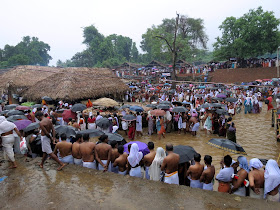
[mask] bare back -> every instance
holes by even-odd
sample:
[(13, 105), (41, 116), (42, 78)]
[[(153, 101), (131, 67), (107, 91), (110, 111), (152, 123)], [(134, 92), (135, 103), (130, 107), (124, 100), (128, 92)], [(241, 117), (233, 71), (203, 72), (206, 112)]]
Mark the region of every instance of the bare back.
[(43, 136), (47, 135), (46, 134), (43, 128), (45, 128), (45, 129), (48, 133), (49, 134), (52, 132), (53, 126), (51, 122), (48, 118), (43, 118), (40, 123), (40, 126), (42, 130), (41, 131), (41, 135)]
[(123, 172), (128, 168), (126, 167), (128, 154), (126, 153), (124, 153), (120, 155), (114, 162), (114, 167), (118, 166), (118, 170), (121, 172)]
[(116, 148), (112, 148), (111, 157), (111, 163), (115, 163), (114, 162), (119, 156), (118, 149)]
[(60, 142), (59, 142), (56, 144), (55, 151), (56, 154), (57, 150), (59, 150), (60, 157), (62, 157), (62, 158), (72, 154), (72, 144), (70, 142), (62, 141)]
[(96, 145), (95, 150), (96, 155), (98, 155), (99, 159), (102, 160), (108, 160), (109, 153), (110, 153), (112, 148), (109, 144), (105, 143), (100, 143)]
[(195, 162), (195, 165), (191, 165), (188, 170), (187, 175), (187, 176), (190, 175), (192, 180), (199, 180), (201, 176), (204, 169), (204, 165), (199, 163), (200, 162)]
[(256, 188), (264, 188), (264, 170), (257, 170), (253, 169), (255, 170), (250, 171), (248, 176), (249, 180), (250, 186), (254, 186)]
[(211, 183), (215, 175), (215, 167), (213, 166), (209, 166), (208, 168), (203, 171), (201, 177), (200, 176), (200, 181), (206, 183), (204, 184), (208, 184)]
[(80, 151), (82, 158), (83, 161), (86, 162), (93, 162), (94, 160), (94, 155), (95, 143), (91, 142), (84, 142), (80, 144)]
[(165, 157), (162, 164), (161, 169), (162, 171), (166, 170), (164, 171), (168, 174), (172, 173), (176, 171), (178, 171), (179, 159), (179, 155), (175, 153), (171, 152), (173, 153), (169, 153), (168, 156)]
[(143, 159), (144, 163), (144, 165), (149, 167), (152, 163), (155, 157), (156, 153), (156, 151), (151, 151), (149, 154), (145, 155)]
[(80, 144), (82, 144), (78, 142), (74, 142), (72, 146), (72, 156), (77, 159), (81, 159), (82, 157), (80, 150)]

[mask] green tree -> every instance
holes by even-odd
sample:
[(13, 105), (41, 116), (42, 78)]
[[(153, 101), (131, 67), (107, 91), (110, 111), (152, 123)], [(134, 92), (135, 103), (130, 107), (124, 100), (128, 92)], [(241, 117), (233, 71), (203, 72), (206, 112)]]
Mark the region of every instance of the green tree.
[(219, 27), (222, 32), (222, 36), (215, 39), (217, 40), (214, 44), (214, 57), (217, 59), (227, 59), (231, 57), (243, 58), (256, 57), (262, 55), (266, 53), (272, 53), (276, 50), (280, 43), (278, 27), (280, 23), (280, 20), (276, 18), (272, 12), (267, 11), (263, 11), (262, 7), (260, 7), (255, 10), (250, 10), (240, 18), (230, 17), (226, 18), (223, 22)]

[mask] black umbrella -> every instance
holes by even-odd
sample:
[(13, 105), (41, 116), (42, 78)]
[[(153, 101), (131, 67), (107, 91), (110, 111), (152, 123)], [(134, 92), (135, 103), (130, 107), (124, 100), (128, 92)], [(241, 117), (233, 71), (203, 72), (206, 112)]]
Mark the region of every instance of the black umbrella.
[(27, 117), (23, 115), (13, 115), (7, 118), (8, 121), (13, 122), (19, 120), (24, 120), (22, 119), (27, 120)]
[(96, 125), (101, 128), (104, 129), (108, 128), (111, 124), (111, 123), (108, 118), (103, 118), (99, 119), (97, 122), (96, 120)]
[(67, 138), (71, 137), (71, 136), (75, 137), (76, 135), (76, 131), (74, 127), (70, 126), (62, 125), (57, 125), (59, 126), (55, 126), (54, 128), (56, 132), (59, 136), (64, 133), (65, 135), (66, 133)]
[(185, 105), (191, 105), (193, 103), (189, 102), (182, 102), (184, 106)]
[(236, 98), (226, 98), (225, 101), (230, 102), (235, 102), (239, 100)]
[(1, 115), (5, 115), (11, 110), (5, 110), (1, 112), (0, 113)]
[(217, 109), (215, 112), (218, 114), (228, 114), (228, 112), (226, 110), (222, 109)]
[(215, 97), (211, 98), (212, 100), (223, 101), (225, 99), (222, 98)]
[(131, 105), (126, 104), (122, 106), (118, 109), (120, 110), (125, 109), (130, 107)]
[(73, 112), (77, 112), (80, 111), (81, 112), (87, 108), (86, 105), (79, 103), (78, 104), (74, 104), (71, 109)]
[(159, 104), (171, 105), (171, 102), (167, 101), (160, 101)]
[(123, 145), (127, 143), (123, 137), (119, 134), (115, 133), (111, 133), (105, 132), (105, 135), (109, 136), (108, 137), (108, 143), (110, 144), (113, 140), (117, 141), (119, 145)]
[(52, 101), (53, 101), (53, 99), (47, 96), (43, 96), (42, 99), (49, 102)]
[(201, 108), (208, 108), (213, 107), (212, 104), (208, 103), (205, 103), (200, 106), (198, 107)]
[(174, 105), (182, 106), (183, 104), (183, 103), (179, 101), (175, 101), (171, 103)]
[(9, 110), (11, 111), (7, 112), (7, 116), (18, 115), (23, 115), (25, 114), (21, 111), (17, 110)]
[(149, 104), (145, 106), (151, 108), (156, 108), (158, 106), (155, 104)]
[(34, 104), (36, 105), (32, 105), (31, 108), (42, 108), (44, 106), (41, 104)]
[(247, 154), (243, 148), (238, 144), (233, 142), (233, 141), (226, 139), (222, 139), (212, 138), (214, 139), (210, 139), (208, 143), (210, 145), (226, 151), (231, 152), (236, 154), (240, 154), (247, 155)]
[(39, 122), (35, 122), (30, 124), (25, 128), (24, 127), (23, 131), (26, 132), (37, 129), (38, 127), (39, 129), (40, 124), (39, 126)]
[(177, 106), (179, 107), (174, 107), (172, 110), (172, 112), (180, 113), (179, 112), (181, 113), (184, 112), (188, 112), (188, 108), (187, 110), (186, 108), (182, 106)]
[(168, 109), (171, 107), (167, 104), (159, 104), (157, 107), (157, 109)]
[(174, 146), (173, 150), (175, 154), (176, 153), (179, 154), (180, 157), (179, 164), (187, 162), (193, 159), (195, 154), (197, 154), (197, 153), (194, 149), (193, 147), (182, 145), (177, 145), (179, 146)]
[(10, 110), (14, 109), (19, 105), (17, 104), (13, 104), (9, 105), (6, 105), (4, 108), (4, 110)]
[(55, 112), (57, 113), (62, 113), (67, 109), (60, 109)]
[(223, 104), (217, 103), (212, 103), (212, 107), (220, 108), (224, 106)]
[(89, 136), (90, 138), (100, 136), (104, 134), (104, 132), (100, 130), (96, 129), (88, 129), (86, 130), (78, 131), (77, 134), (82, 134), (80, 135), (89, 134)]
[(124, 116), (123, 117), (122, 119), (126, 121), (132, 121), (136, 120), (136, 116), (129, 114)]

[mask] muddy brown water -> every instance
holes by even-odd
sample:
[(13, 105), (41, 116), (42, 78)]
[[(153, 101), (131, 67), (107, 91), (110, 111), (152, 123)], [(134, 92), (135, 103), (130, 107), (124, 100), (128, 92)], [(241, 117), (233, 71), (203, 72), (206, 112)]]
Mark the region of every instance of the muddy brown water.
[[(38, 165), (40, 158), (30, 159), (30, 162), (25, 163), (23, 158), (17, 157), (19, 168), (12, 170), (7, 169), (8, 163), (4, 161), (0, 167), (0, 177), (7, 176), (9, 177), (0, 183), (0, 209), (102, 209), (183, 209), (263, 209), (267, 208), (274, 209), (280, 209), (279, 204), (258, 200), (253, 200), (249, 198), (243, 198), (233, 195), (227, 195), (216, 192), (208, 192), (183, 186), (171, 186), (166, 184), (125, 176), (109, 173), (104, 173), (97, 171), (71, 165), (66, 167), (60, 172), (56, 172), (57, 164), (50, 160), (46, 162), (44, 170), (40, 169)], [(233, 120), (237, 128), (237, 141), (246, 150), (248, 160), (255, 157), (267, 159), (277, 159), (280, 151), (280, 144), (276, 141), (274, 128), (271, 127), (271, 113), (265, 110), (260, 114), (254, 114), (246, 115), (242, 113), (234, 117)], [(224, 154), (230, 154), (235, 160), (239, 156), (213, 147), (207, 144), (210, 139), (216, 137), (216, 135), (206, 134), (202, 131), (198, 132), (197, 136), (193, 137), (189, 134), (181, 134), (173, 133), (167, 134), (165, 139), (158, 140), (156, 135), (148, 136), (144, 128), (144, 136), (134, 139), (145, 142), (154, 141), (156, 147), (164, 147), (166, 143), (171, 142), (175, 145), (188, 145), (193, 147), (203, 156), (207, 154), (213, 156), (213, 163), (218, 170), (219, 162)], [(217, 188), (217, 182), (214, 187)]]

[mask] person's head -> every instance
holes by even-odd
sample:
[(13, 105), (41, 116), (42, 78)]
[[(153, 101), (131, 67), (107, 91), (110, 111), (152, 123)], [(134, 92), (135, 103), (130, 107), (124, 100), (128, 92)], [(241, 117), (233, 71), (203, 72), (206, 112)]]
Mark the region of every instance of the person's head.
[(118, 148), (118, 152), (119, 154), (123, 154), (124, 150), (124, 149), (123, 145), (119, 145)]
[(153, 150), (154, 148), (154, 143), (152, 142), (148, 142), (148, 145), (147, 143), (149, 150)]
[(128, 146), (128, 150), (130, 153), (131, 145), (132, 144), (129, 144)]
[(30, 114), (31, 112), (31, 110), (27, 110), (27, 113)]
[(198, 153), (197, 152), (194, 156), (194, 161), (196, 162), (200, 162), (201, 160), (201, 155)]
[(67, 119), (69, 120), (70, 123), (72, 120), (72, 118)]
[(173, 151), (173, 144), (169, 143), (167, 144), (166, 145), (166, 151)]
[(98, 113), (97, 111), (97, 115), (100, 115), (99, 111)]
[(116, 140), (113, 140), (113, 142), (112, 140), (110, 144), (112, 148), (116, 148), (118, 144)]
[(64, 133), (60, 135), (60, 137), (62, 141), (66, 141), (67, 137), (65, 133)]
[(137, 115), (140, 115), (140, 112), (137, 112)]
[(224, 158), (224, 164), (228, 167), (230, 167), (232, 163), (232, 159), (230, 155), (226, 155)]
[(75, 123), (75, 119), (72, 119), (72, 123)]
[(82, 134), (78, 133), (77, 135), (76, 133), (76, 140), (77, 142), (81, 142), (83, 137)]
[(37, 112), (36, 112), (35, 116), (40, 122), (44, 117), (44, 116), (43, 112), (39, 111)]
[(104, 134), (100, 136), (99, 139), (101, 142), (106, 143), (108, 142), (108, 136)]
[(212, 157), (209, 155), (205, 155), (204, 160), (205, 164), (207, 165), (211, 165), (212, 161)]
[(232, 121), (232, 117), (230, 117), (227, 119), (227, 123), (228, 122)]
[(87, 134), (83, 134), (83, 140), (84, 142), (88, 142), (89, 140), (89, 134), (85, 133)]

